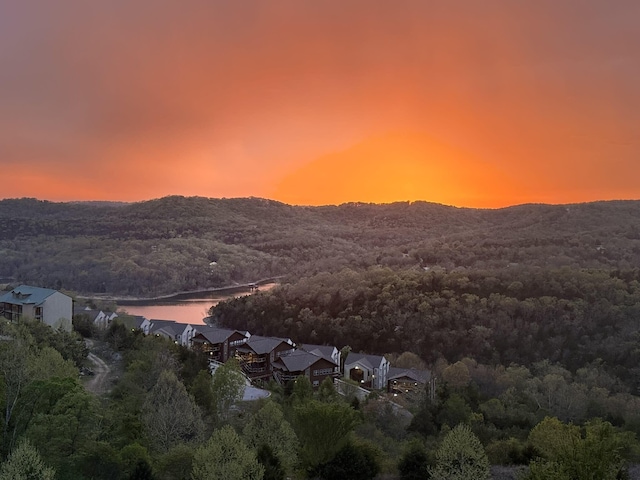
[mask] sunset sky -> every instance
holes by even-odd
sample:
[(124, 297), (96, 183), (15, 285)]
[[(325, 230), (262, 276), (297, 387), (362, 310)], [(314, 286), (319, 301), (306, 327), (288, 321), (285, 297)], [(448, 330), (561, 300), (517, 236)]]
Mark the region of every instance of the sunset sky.
[(423, 200), (460, 206), (495, 207), (531, 202), (564, 203), (608, 199), (640, 199), (640, 3), (636, 0), (489, 0), (317, 1), (113, 0), (100, 2), (81, 0), (3, 0), (0, 5), (0, 197), (33, 197), (52, 200), (144, 200), (173, 194), (218, 197), (262, 196), (294, 204), (333, 204), (351, 201), (376, 202)]

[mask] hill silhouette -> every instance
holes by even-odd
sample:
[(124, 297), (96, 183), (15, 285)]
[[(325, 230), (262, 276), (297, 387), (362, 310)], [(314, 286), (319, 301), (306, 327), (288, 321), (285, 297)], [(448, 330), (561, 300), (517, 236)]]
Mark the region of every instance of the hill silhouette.
[(389, 202), (399, 198), (413, 201), (427, 197), (441, 204), (488, 206), (502, 205), (502, 198), (523, 198), (526, 188), (505, 173), (475, 157), (470, 153), (442, 142), (423, 134), (389, 134), (370, 138), (350, 148), (321, 157), (305, 165), (282, 180), (272, 196), (276, 198), (298, 204), (309, 204), (318, 205), (339, 202), (348, 202), (363, 198), (374, 199), (378, 202)]

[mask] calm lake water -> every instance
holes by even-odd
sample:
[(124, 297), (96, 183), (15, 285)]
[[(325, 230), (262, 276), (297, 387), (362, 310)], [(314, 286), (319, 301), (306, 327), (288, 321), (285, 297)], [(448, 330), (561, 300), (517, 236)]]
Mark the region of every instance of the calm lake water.
[(208, 314), (209, 308), (218, 303), (208, 299), (201, 299), (199, 300), (169, 303), (162, 303), (151, 305), (146, 305), (124, 306), (119, 308), (132, 315), (140, 315), (150, 319), (154, 319), (173, 320), (179, 323), (204, 324), (203, 320)]
[[(150, 319), (174, 320), (179, 323), (204, 324), (203, 320), (208, 314), (209, 309), (221, 301), (239, 296), (247, 295), (246, 291), (235, 295), (231, 295), (221, 296), (214, 293), (208, 296), (204, 296), (182, 300), (155, 301), (153, 302), (138, 302), (134, 305), (121, 305), (119, 309), (133, 315), (140, 315)], [(260, 285), (259, 290), (261, 292), (271, 289), (277, 283), (271, 283)]]

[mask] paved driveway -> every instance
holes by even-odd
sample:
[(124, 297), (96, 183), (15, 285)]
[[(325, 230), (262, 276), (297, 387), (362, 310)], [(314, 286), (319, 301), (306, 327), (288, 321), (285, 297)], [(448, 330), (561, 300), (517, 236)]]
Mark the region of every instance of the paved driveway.
[(243, 396), (243, 401), (249, 401), (256, 400), (269, 397), (272, 392), (252, 386), (246, 386)]

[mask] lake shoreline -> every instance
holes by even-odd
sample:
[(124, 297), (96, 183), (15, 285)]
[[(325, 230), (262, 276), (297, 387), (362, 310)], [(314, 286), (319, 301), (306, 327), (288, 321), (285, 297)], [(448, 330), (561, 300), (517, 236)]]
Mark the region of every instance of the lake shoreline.
[[(245, 293), (249, 294), (259, 290), (259, 287), (269, 285), (269, 288), (278, 284), (282, 276), (278, 276), (244, 284), (213, 288), (177, 292), (169, 294), (152, 297), (122, 297), (107, 295), (77, 296), (78, 299), (91, 300), (112, 301), (122, 306), (129, 305), (142, 305), (149, 303), (183, 301), (193, 298), (200, 298), (211, 295), (211, 300), (221, 300), (240, 293)], [(214, 295), (219, 295), (220, 298), (215, 298)]]

